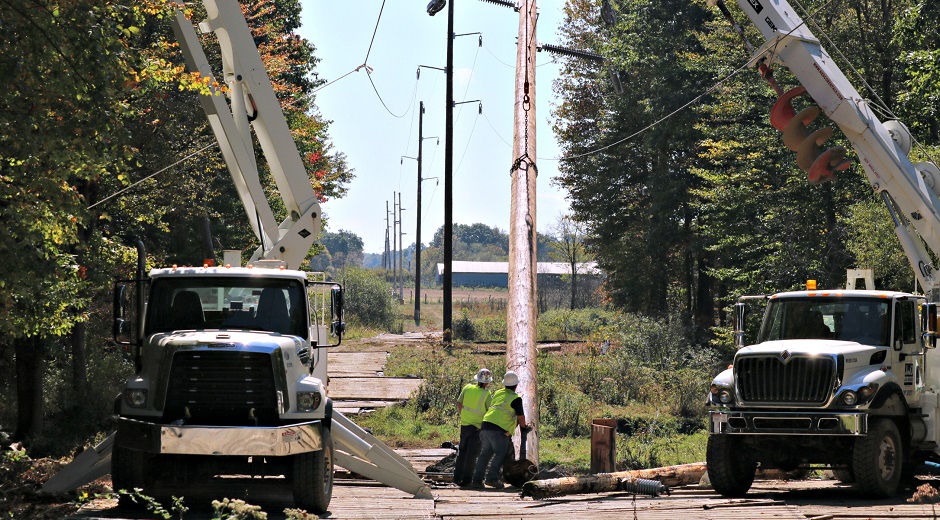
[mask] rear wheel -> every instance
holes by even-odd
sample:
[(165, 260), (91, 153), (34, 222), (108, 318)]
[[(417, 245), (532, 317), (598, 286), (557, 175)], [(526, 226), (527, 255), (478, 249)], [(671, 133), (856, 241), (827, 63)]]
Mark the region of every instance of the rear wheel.
[(888, 497), (896, 494), (902, 474), (903, 460), (903, 448), (898, 428), (895, 422), (889, 418), (873, 418), (867, 435), (856, 440), (853, 455), (853, 472), (856, 478), (856, 484), (864, 493), (879, 497)]
[(314, 514), (321, 514), (327, 511), (331, 499), (333, 482), (334, 460), (333, 443), (329, 429), (322, 428), (322, 440), (323, 448), (318, 451), (305, 453), (293, 456), (292, 481), (293, 496), (297, 506)]
[(855, 478), (854, 473), (851, 466), (843, 466), (839, 467), (833, 467), (832, 469), (833, 477), (843, 483), (849, 484), (855, 482)]
[(751, 486), (755, 476), (757, 464), (742, 448), (740, 438), (731, 435), (713, 434), (708, 437), (706, 459), (708, 476), (715, 491), (726, 497), (741, 497), (745, 495)]

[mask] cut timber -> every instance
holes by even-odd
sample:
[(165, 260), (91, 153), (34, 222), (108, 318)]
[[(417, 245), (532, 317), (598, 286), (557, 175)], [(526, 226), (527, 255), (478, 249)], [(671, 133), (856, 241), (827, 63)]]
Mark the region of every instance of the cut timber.
[(612, 492), (620, 489), (622, 480), (639, 478), (657, 480), (669, 487), (694, 484), (699, 482), (706, 470), (705, 462), (695, 463), (648, 469), (599, 474), (587, 476), (567, 477), (553, 479), (530, 481), (523, 486), (522, 496), (530, 496), (536, 499), (582, 493)]

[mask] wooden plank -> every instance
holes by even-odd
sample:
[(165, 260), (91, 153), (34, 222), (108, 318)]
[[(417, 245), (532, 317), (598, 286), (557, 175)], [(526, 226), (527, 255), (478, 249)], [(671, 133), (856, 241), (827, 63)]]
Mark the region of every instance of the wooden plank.
[(366, 400), (407, 400), (416, 389), (423, 383), (424, 379), (412, 378), (354, 377), (331, 377), (329, 385), (329, 396), (335, 400), (343, 399)]
[(388, 359), (388, 352), (330, 352), (328, 355), (328, 372), (331, 377), (335, 376), (356, 377), (372, 377), (381, 376)]

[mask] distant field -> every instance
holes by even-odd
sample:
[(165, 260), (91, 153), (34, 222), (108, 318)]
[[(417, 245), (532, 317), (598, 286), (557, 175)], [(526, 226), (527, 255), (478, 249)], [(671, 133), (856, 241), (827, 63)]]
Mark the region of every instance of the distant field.
[[(437, 331), (441, 330), (443, 311), (443, 289), (421, 289), (421, 303), (420, 307), (421, 315), (421, 326), (414, 324), (415, 298), (413, 287), (406, 287), (403, 294), (403, 304), (400, 306), (404, 332), (418, 332)], [(504, 304), (501, 308), (505, 308), (505, 303), (508, 299), (508, 291), (504, 289), (455, 287), (452, 292), (453, 308), (453, 319), (459, 317), (462, 304), (469, 303), (476, 305), (492, 301), (501, 300)]]

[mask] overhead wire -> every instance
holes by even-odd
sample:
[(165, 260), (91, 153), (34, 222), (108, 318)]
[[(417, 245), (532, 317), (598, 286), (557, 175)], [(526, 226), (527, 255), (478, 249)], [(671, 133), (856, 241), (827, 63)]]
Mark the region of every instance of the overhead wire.
[(161, 169), (154, 173), (143, 178), (138, 181), (87, 207), (86, 210), (89, 210), (114, 198), (134, 188), (144, 182), (170, 169), (177, 165), (202, 153), (211, 148), (215, 147), (219, 143), (212, 143)]
[(729, 74), (714, 84), (706, 90), (678, 108), (630, 135), (619, 140), (599, 148), (584, 153), (546, 159), (554, 161), (566, 161), (596, 154), (633, 139), (635, 137), (644, 133), (681, 112), (715, 90), (743, 70), (748, 68), (749, 64), (745, 63)]

